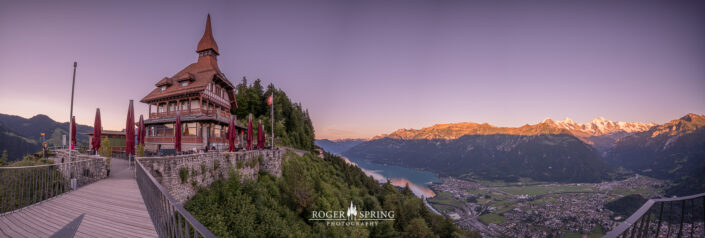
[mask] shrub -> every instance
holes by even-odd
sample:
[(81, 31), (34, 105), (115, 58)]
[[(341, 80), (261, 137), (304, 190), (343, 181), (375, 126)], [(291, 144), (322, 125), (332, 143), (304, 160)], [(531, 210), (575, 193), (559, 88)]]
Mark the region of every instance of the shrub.
[(138, 146), (137, 144), (136, 151), (137, 157), (144, 157), (145, 151), (144, 146), (140, 144)]
[(179, 175), (182, 184), (186, 183), (187, 179), (188, 181), (188, 176), (189, 172), (188, 168), (184, 167), (183, 166), (180, 170), (179, 168)]
[(236, 164), (237, 169), (242, 169), (243, 167), (243, 162), (241, 161), (237, 161)]

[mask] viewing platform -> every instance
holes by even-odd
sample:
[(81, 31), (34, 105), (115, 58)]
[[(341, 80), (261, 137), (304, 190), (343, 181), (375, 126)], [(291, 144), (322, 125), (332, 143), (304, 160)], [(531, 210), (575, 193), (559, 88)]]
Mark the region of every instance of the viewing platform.
[(127, 160), (113, 159), (111, 163), (111, 176), (81, 188), (7, 214), (0, 217), (0, 237), (50, 237), (76, 219), (83, 215), (77, 230), (75, 230), (75, 237), (157, 237), (157, 234), (141, 195), (133, 173), (129, 168)]
[(228, 177), (228, 170), (236, 170), (247, 179), (255, 178), (260, 170), (281, 177), (281, 161), (286, 148), (276, 148), (249, 151), (200, 153), (158, 157), (139, 157), (135, 160), (112, 158), (110, 164), (110, 177), (105, 169), (106, 159), (98, 156), (75, 154), (71, 155), (73, 162), (68, 162), (68, 151), (56, 151), (56, 156), (48, 158), (55, 164), (18, 167), (0, 167), (0, 237), (216, 237), (186, 211), (181, 204), (197, 192), (191, 185), (180, 181), (179, 171), (184, 169), (208, 171), (194, 176), (193, 180), (198, 182), (198, 186), (207, 186), (214, 181)]

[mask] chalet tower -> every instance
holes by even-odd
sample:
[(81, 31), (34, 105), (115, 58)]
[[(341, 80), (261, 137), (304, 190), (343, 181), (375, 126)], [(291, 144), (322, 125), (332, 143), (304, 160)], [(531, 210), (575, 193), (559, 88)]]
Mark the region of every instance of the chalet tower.
[(218, 46), (212, 34), (210, 15), (208, 15), (204, 33), (197, 46), (196, 52), (198, 56), (197, 62), (189, 65), (171, 77), (164, 77), (155, 84), (156, 88), (143, 98), (141, 102), (149, 105), (149, 117), (145, 122), (147, 133), (145, 141), (145, 150), (153, 152), (160, 150), (174, 150), (174, 133), (179, 133), (179, 128), (174, 128), (177, 113), (181, 114), (182, 128), (182, 150), (203, 149), (208, 145), (226, 149), (228, 141), (225, 136), (231, 115), (230, 108), (237, 108), (237, 104), (234, 94), (234, 86), (219, 69), (217, 62), (219, 54)]

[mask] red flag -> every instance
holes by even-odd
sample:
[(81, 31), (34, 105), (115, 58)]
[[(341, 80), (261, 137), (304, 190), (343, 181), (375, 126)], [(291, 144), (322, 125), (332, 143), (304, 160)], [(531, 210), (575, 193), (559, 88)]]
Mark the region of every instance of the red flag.
[(270, 107), (273, 103), (273, 93), (268, 97), (267, 102), (269, 106), (270, 104)]

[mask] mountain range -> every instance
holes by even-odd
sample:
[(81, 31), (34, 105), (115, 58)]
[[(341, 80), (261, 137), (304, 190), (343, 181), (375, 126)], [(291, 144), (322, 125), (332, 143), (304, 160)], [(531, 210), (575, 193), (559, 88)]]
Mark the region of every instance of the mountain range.
[[(23, 156), (37, 152), (41, 149), (41, 142), (42, 138), (41, 133), (45, 133), (45, 138), (50, 146), (62, 146), (62, 135), (68, 135), (69, 122), (60, 123), (53, 120), (47, 116), (41, 114), (28, 118), (12, 115), (0, 114), (0, 151), (4, 150), (8, 151), (8, 161), (21, 160)], [(77, 132), (77, 140), (79, 144), (88, 140), (88, 136), (83, 133), (93, 132), (93, 127), (77, 124), (76, 128)]]
[(343, 139), (335, 140), (323, 139), (315, 140), (315, 144), (320, 147), (325, 149), (327, 152), (335, 154), (341, 154), (353, 147), (368, 140), (364, 139)]
[[(377, 136), (368, 141), (362, 142), (341, 153), (346, 156), (377, 162), (433, 171), (443, 176), (454, 176), (464, 178), (513, 180), (523, 177), (544, 181), (573, 182), (589, 182), (615, 178), (617, 167), (646, 175), (669, 180), (680, 186), (693, 185), (689, 188), (681, 188), (680, 191), (705, 190), (705, 142), (705, 116), (691, 113), (662, 125), (638, 122), (615, 122), (599, 117), (587, 123), (580, 124), (568, 119), (557, 121), (548, 118), (536, 124), (517, 127), (498, 127), (485, 123), (466, 123), (440, 124), (420, 129), (401, 129), (388, 134)], [(672, 193), (679, 193), (676, 188)]]

